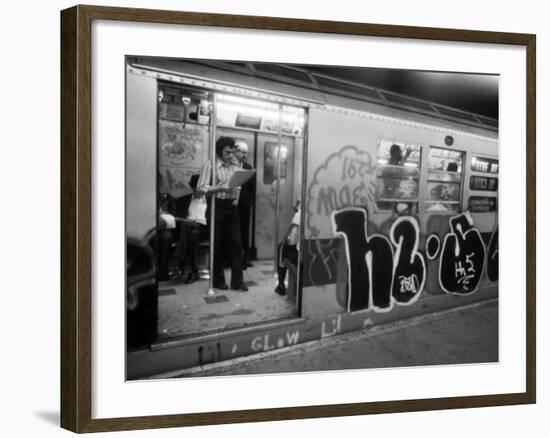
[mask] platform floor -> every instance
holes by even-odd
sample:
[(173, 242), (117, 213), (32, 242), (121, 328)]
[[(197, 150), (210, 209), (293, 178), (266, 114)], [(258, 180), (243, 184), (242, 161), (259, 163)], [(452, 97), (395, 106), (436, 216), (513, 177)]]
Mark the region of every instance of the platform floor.
[[(185, 275), (179, 280), (163, 281), (159, 283), (159, 340), (175, 337), (197, 335), (203, 334), (229, 328), (234, 328), (253, 323), (291, 318), (296, 315), (295, 304), (274, 292), (277, 281), (274, 272), (273, 261), (268, 260), (254, 262), (254, 266), (244, 271), (243, 276), (249, 290), (245, 292), (230, 290), (216, 290), (216, 294), (212, 296), (207, 294), (209, 286), (208, 273), (201, 274), (202, 279), (189, 285), (184, 283)], [(227, 284), (230, 280), (230, 270), (226, 268), (225, 273)]]

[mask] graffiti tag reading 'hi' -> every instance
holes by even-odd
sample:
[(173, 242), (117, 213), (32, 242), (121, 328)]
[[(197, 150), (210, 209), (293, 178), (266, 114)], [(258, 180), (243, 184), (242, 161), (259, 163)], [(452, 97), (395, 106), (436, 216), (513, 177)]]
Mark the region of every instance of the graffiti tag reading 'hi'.
[(426, 267), (423, 255), (418, 252), (419, 228), (417, 220), (412, 217), (400, 217), (393, 224), (390, 231), (390, 239), (381, 235), (367, 236), (367, 213), (364, 208), (350, 207), (332, 213), (332, 223), (334, 234), (344, 238), (348, 268), (348, 288), (347, 311), (371, 309), (382, 311), (390, 311), (394, 302), (403, 305), (411, 304), (417, 300), (424, 285), (426, 274)]

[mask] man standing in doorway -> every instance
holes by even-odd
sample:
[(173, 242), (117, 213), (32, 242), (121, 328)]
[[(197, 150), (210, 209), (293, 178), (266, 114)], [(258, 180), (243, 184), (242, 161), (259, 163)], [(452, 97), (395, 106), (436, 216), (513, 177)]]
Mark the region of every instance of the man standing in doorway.
[[(209, 223), (209, 226), (214, 226), (214, 257), (213, 288), (227, 291), (228, 286), (225, 282), (225, 278), (223, 270), (223, 255), (225, 246), (229, 249), (229, 253), (231, 268), (231, 288), (245, 293), (248, 289), (243, 280), (243, 274), (241, 236), (239, 215), (237, 206), (239, 197), (240, 187), (229, 188), (228, 183), (234, 173), (240, 167), (235, 164), (235, 140), (229, 137), (220, 137), (216, 143), (215, 172), (215, 181), (212, 185), (212, 160), (208, 161), (203, 168), (197, 186), (197, 191), (201, 193), (208, 193), (213, 195), (215, 200), (215, 213), (214, 224)], [(210, 220), (209, 208), (206, 215), (209, 222)]]
[[(250, 236), (250, 229), (251, 215), (255, 200), (256, 180), (254, 176), (242, 185), (239, 197), (238, 207), (241, 230), (241, 240), (243, 252), (243, 268), (252, 267), (251, 259)], [(249, 170), (253, 167), (247, 162), (249, 152), (247, 143), (244, 140), (238, 139), (235, 141), (236, 147), (236, 151), (235, 156), (241, 168)]]

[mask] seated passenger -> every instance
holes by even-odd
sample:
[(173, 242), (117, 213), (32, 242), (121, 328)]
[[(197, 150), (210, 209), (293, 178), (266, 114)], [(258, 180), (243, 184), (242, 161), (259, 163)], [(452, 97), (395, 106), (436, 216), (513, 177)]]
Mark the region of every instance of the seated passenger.
[(197, 173), (191, 177), (189, 184), (193, 192), (180, 198), (180, 207), (181, 217), (186, 219), (180, 219), (180, 230), (178, 246), (175, 255), (178, 259), (181, 275), (185, 270), (185, 264), (188, 262), (190, 270), (185, 280), (185, 284), (190, 284), (200, 279), (198, 271), (198, 250), (201, 237), (207, 235), (204, 215), (206, 207), (206, 202), (205, 200), (203, 212), (193, 212), (189, 211), (192, 200), (198, 196), (196, 192), (196, 187), (199, 176)]
[(457, 163), (453, 161), (454, 162), (449, 162), (447, 165), (447, 172), (458, 172), (458, 165)]
[(408, 147), (405, 153), (405, 156), (403, 156), (402, 149), (398, 144), (394, 144), (390, 147), (389, 154), (390, 152), (390, 157), (388, 161), (388, 165), (400, 166), (404, 165), (408, 158), (412, 152), (412, 148)]
[(288, 262), (295, 266), (298, 266), (298, 251), (300, 232), (299, 233), (300, 223), (300, 204), (298, 202), (295, 208), (295, 213), (289, 227), (284, 239), (278, 246), (277, 257), (277, 265), (278, 283), (275, 289), (275, 292), (280, 295), (286, 295), (286, 290), (285, 281), (287, 270), (287, 264)]
[(430, 206), (425, 210), (431, 212), (443, 211), (442, 212), (450, 210), (449, 206), (440, 201), (449, 201), (449, 192), (448, 188), (446, 184), (438, 184), (431, 189), (430, 194), (432, 201)]
[(162, 193), (160, 196), (160, 202), (157, 226), (158, 248), (158, 274), (159, 280), (170, 280), (169, 270), (169, 266), (171, 246), (174, 239), (174, 234), (176, 227), (176, 222), (175, 217), (171, 212), (172, 211), (173, 200), (170, 194), (166, 193)]

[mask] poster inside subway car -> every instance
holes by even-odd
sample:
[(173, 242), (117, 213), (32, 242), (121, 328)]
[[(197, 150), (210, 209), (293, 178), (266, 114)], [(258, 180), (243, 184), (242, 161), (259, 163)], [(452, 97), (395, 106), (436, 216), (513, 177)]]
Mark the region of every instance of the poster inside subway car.
[(486, 363), (498, 362), (498, 214), (499, 166), (498, 75), (371, 68), (129, 56), (125, 58), (126, 80), (126, 379), (166, 378)]

